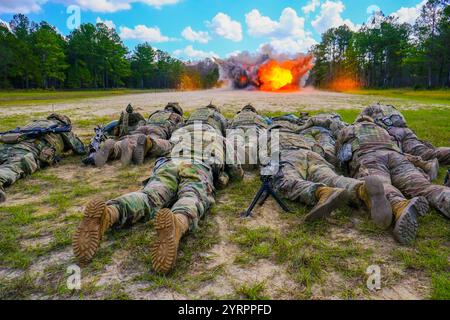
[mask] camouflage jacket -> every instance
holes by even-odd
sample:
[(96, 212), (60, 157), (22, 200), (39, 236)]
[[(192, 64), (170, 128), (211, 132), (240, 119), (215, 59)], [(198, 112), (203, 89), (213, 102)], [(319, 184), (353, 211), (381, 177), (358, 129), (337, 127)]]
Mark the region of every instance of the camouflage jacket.
[(359, 152), (371, 152), (377, 150), (391, 150), (400, 152), (400, 150), (396, 143), (386, 130), (372, 122), (366, 121), (362, 121), (349, 126), (341, 130), (337, 141), (336, 148), (338, 154), (344, 152), (344, 148), (346, 153), (350, 152), (351, 154), (345, 157), (347, 162), (352, 155)]
[(151, 114), (145, 125), (138, 128), (131, 133), (142, 133), (148, 135), (152, 134), (156, 127), (160, 133), (161, 129), (165, 134), (165, 139), (169, 139), (174, 131), (184, 125), (184, 121), (183, 117), (176, 113), (164, 110), (159, 110), (152, 114)]
[(143, 125), (145, 125), (146, 122), (144, 118), (140, 113), (136, 112), (131, 112), (123, 111), (121, 114), (117, 128), (116, 135), (120, 138), (129, 134), (134, 131), (139, 127)]
[(301, 126), (301, 130), (302, 134), (306, 134), (311, 131), (315, 129), (320, 131), (325, 130), (330, 133), (333, 138), (336, 139), (341, 129), (342, 129), (349, 125), (343, 121), (340, 115), (333, 113), (323, 113), (307, 118), (305, 124)]
[[(51, 165), (55, 162), (66, 152), (72, 151), (77, 154), (82, 155), (86, 153), (85, 146), (77, 136), (72, 132), (66, 132), (62, 133), (50, 133), (34, 138), (27, 139), (16, 144), (14, 148), (25, 150), (33, 153), (38, 160), (43, 164)], [(22, 129), (45, 128), (49, 128), (55, 125), (65, 125), (67, 124), (55, 119), (48, 119), (46, 120), (37, 120), (30, 123), (23, 127)]]
[(256, 113), (249, 110), (245, 110), (236, 114), (232, 121), (229, 124), (229, 129), (236, 129), (241, 127), (252, 126), (256, 126), (263, 129), (267, 129), (269, 125), (268, 120), (262, 116)]

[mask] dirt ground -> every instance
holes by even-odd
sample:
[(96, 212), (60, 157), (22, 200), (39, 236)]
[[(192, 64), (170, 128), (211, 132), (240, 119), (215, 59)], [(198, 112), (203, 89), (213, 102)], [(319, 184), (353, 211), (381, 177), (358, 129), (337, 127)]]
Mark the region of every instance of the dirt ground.
[[(149, 246), (155, 236), (151, 222), (140, 224), (132, 228), (108, 234), (97, 256), (91, 265), (82, 269), (82, 290), (69, 290), (66, 285), (68, 277), (67, 267), (76, 263), (71, 250), (71, 237), (82, 215), (83, 206), (92, 198), (110, 199), (124, 193), (137, 190), (152, 168), (152, 161), (140, 167), (121, 168), (117, 162), (102, 169), (81, 167), (80, 158), (71, 156), (56, 167), (45, 169), (8, 189), (8, 202), (0, 207), (2, 234), (2, 250), (8, 250), (0, 264), (0, 298), (55, 299), (206, 299), (226, 298), (257, 299), (425, 299), (431, 296), (434, 274), (408, 261), (421, 253), (421, 245), (426, 246), (429, 240), (436, 244), (435, 236), (444, 248), (449, 244), (450, 224), (435, 214), (423, 223), (433, 224), (442, 223), (441, 229), (432, 235), (420, 235), (424, 241), (412, 248), (399, 247), (389, 232), (375, 230), (365, 213), (354, 211), (338, 212), (328, 220), (312, 226), (301, 221), (306, 209), (293, 203), (294, 213), (284, 214), (272, 200), (256, 210), (253, 219), (240, 219), (239, 214), (248, 204), (259, 187), (257, 173), (247, 173), (245, 181), (218, 193), (216, 206), (201, 225), (199, 232), (186, 238), (181, 246), (179, 262), (175, 271), (167, 276), (156, 275), (151, 268)], [(235, 111), (249, 102), (264, 112), (311, 110), (359, 109), (381, 98), (318, 91), (307, 89), (298, 93), (281, 94), (243, 91), (220, 90), (191, 92), (152, 93), (84, 100), (68, 104), (9, 107), (0, 108), (0, 118), (44, 113), (55, 111), (68, 113), (75, 124), (76, 131), (86, 142), (94, 127), (92, 122), (77, 126), (77, 121), (97, 117), (116, 118), (129, 102), (146, 115), (170, 101), (177, 101), (188, 111), (212, 102), (227, 111)], [(380, 265), (382, 273), (382, 288), (371, 292), (366, 285), (368, 277), (365, 270), (371, 265)], [(433, 257), (439, 275), (449, 267), (448, 249)], [(426, 106), (404, 100), (384, 99), (383, 102), (399, 105), (403, 108), (421, 108)]]

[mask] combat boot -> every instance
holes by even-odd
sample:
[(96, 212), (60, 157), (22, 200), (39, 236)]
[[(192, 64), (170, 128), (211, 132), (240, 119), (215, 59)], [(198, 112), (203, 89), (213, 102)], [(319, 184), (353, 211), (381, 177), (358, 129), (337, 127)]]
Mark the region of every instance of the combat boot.
[(382, 229), (386, 229), (390, 227), (392, 223), (392, 218), (393, 218), (391, 206), (387, 199), (384, 191), (384, 187), (382, 181), (378, 177), (374, 176), (369, 176), (364, 178), (364, 183), (357, 187), (357, 194), (359, 199), (362, 200), (369, 210), (370, 210), (371, 218), (376, 225)]
[(98, 249), (101, 241), (106, 231), (112, 226), (119, 221), (119, 214), (118, 209), (112, 206), (107, 206), (105, 202), (98, 200), (93, 200), (88, 203), (85, 209), (83, 218), (73, 238), (73, 251), (78, 260), (82, 263), (85, 264), (91, 261)]
[(152, 246), (151, 253), (152, 264), (155, 271), (159, 273), (165, 274), (172, 270), (176, 263), (178, 248), (181, 237), (189, 230), (189, 222), (188, 217), (182, 214), (173, 214), (170, 209), (161, 209), (157, 214), (155, 224), (155, 228), (157, 232), (158, 238)]
[(306, 216), (304, 221), (313, 221), (330, 215), (332, 211), (341, 207), (345, 204), (348, 198), (347, 193), (345, 189), (338, 188), (324, 187), (319, 187), (315, 193), (316, 198), (318, 202)]
[(450, 218), (450, 189), (447, 187), (442, 187), (443, 189), (447, 189), (440, 192), (437, 197), (433, 196), (430, 200), (431, 205), (437, 209), (441, 213), (448, 218)]
[(393, 205), (392, 207), (395, 218), (395, 226), (393, 232), (395, 239), (402, 244), (411, 244), (415, 240), (418, 228), (418, 224), (417, 217), (424, 215), (428, 212), (429, 208), (428, 201), (423, 197), (417, 197), (410, 200), (401, 201)]
[(150, 138), (143, 134), (140, 134), (137, 139), (137, 144), (136, 146), (133, 150), (132, 159), (134, 164), (138, 165), (142, 165), (144, 163), (145, 157), (147, 153), (151, 148), (152, 146), (152, 142)]
[(439, 160), (435, 158), (429, 161), (426, 161), (423, 167), (423, 169), (430, 178), (431, 181), (437, 179), (439, 172)]
[(6, 194), (3, 187), (1, 185), (0, 188), (0, 203), (2, 203), (6, 201)]
[(99, 151), (95, 153), (94, 158), (95, 166), (99, 167), (103, 167), (105, 165), (109, 158), (112, 154), (114, 150), (115, 141), (111, 139), (107, 139), (104, 144), (100, 149)]
[(120, 160), (123, 166), (127, 166), (131, 163), (133, 152), (133, 147), (129, 139), (125, 139), (119, 142), (120, 156)]

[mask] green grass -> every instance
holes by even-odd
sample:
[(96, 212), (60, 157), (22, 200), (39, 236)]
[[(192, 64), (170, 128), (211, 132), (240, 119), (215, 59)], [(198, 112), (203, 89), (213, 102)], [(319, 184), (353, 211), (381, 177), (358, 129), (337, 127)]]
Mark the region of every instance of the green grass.
[(54, 90), (56, 91), (48, 90), (24, 90), (0, 91), (0, 107), (5, 106), (18, 106), (35, 105), (56, 103), (73, 101), (90, 98), (98, 98), (116, 96), (130, 94), (149, 93), (166, 91), (168, 90), (145, 90), (123, 89), (117, 89), (103, 90), (99, 89), (100, 90)]
[(349, 91), (345, 93), (352, 93), (350, 94), (364, 95), (377, 96), (389, 98), (398, 98), (402, 99), (415, 101), (423, 103), (438, 104), (443, 104), (450, 105), (450, 90), (422, 90), (400, 89), (360, 89), (362, 90)]
[[(141, 182), (150, 172), (152, 163), (139, 167), (118, 168), (107, 173), (97, 169), (79, 167), (70, 182), (60, 177), (66, 165), (78, 165), (80, 157), (73, 156), (63, 160), (59, 168), (45, 168), (18, 182), (6, 192), (20, 196), (18, 203), (0, 205), (0, 268), (19, 273), (15, 278), (0, 278), (0, 299), (24, 299), (32, 297), (71, 298), (129, 299), (134, 296), (128, 291), (129, 285), (138, 284), (147, 292), (164, 290), (195, 299), (203, 287), (228, 277), (226, 262), (208, 269), (204, 268), (213, 259), (207, 253), (222, 240), (239, 249), (232, 265), (245, 269), (266, 261), (279, 266), (298, 287), (294, 289), (286, 289), (293, 298), (312, 298), (314, 288), (328, 288), (330, 295), (345, 299), (360, 299), (370, 295), (365, 286), (365, 270), (370, 264), (395, 265), (394, 271), (383, 272), (383, 284), (394, 285), (399, 280), (418, 273), (427, 280), (431, 299), (450, 299), (450, 268), (448, 260), (450, 253), (450, 226), (448, 221), (435, 212), (419, 220), (420, 226), (417, 240), (412, 247), (399, 246), (380, 255), (378, 248), (366, 247), (351, 239), (331, 237), (334, 229), (343, 233), (351, 229), (352, 233), (381, 244), (392, 237), (389, 231), (379, 231), (366, 215), (357, 215), (350, 209), (341, 210), (329, 219), (310, 224), (302, 220), (309, 208), (288, 201), (292, 213), (271, 212), (279, 217), (284, 227), (251, 225), (240, 219), (239, 215), (248, 205), (261, 183), (255, 171), (251, 177), (217, 192), (218, 202), (201, 222), (199, 230), (184, 238), (179, 249), (180, 254), (175, 270), (166, 276), (157, 275), (152, 269), (149, 247), (156, 237), (152, 222), (140, 223), (130, 228), (108, 233), (92, 263), (83, 269), (83, 275), (90, 278), (82, 283), (81, 291), (68, 291), (66, 267), (76, 262), (72, 256), (68, 261), (56, 261), (45, 268), (42, 276), (30, 272), (30, 267), (47, 260), (55, 253), (70, 251), (71, 237), (82, 215), (81, 211), (84, 204), (94, 197), (109, 199), (140, 188)], [(429, 108), (416, 110), (403, 110), (410, 126), (419, 136), (438, 146), (447, 146), (450, 140), (450, 108)], [(270, 280), (233, 283), (232, 293), (223, 297), (204, 293), (200, 296), (214, 299), (233, 298), (258, 300), (274, 298)], [(112, 264), (127, 279), (117, 284), (111, 283), (99, 287), (94, 285)], [(96, 124), (111, 121), (111, 116), (88, 119), (74, 119), (76, 129), (91, 131)], [(0, 130), (12, 128), (35, 116), (35, 114), (20, 116), (8, 116), (1, 119)], [(218, 217), (224, 221), (231, 234), (225, 239), (219, 238), (219, 227), (214, 221)], [(359, 110), (337, 110), (347, 122), (354, 122)], [(337, 275), (341, 282), (329, 283), (331, 273)], [(117, 255), (128, 254), (119, 264)], [(437, 182), (442, 184), (443, 168)], [(97, 181), (97, 173), (104, 183)], [(270, 113), (277, 116), (283, 112)], [(34, 245), (23, 245), (30, 242)]]

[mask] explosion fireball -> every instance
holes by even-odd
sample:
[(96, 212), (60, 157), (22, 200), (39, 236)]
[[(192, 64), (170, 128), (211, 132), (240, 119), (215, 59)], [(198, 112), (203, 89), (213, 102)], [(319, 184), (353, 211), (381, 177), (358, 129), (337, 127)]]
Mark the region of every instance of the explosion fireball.
[(300, 90), (301, 84), (304, 79), (313, 66), (312, 60), (312, 56), (304, 56), (300, 55), (293, 59), (289, 59), (285, 57), (267, 54), (257, 55), (252, 55), (246, 53), (224, 60), (216, 60), (220, 68), (221, 79), (230, 83), (236, 89), (256, 89), (264, 91), (277, 92), (295, 91)]

